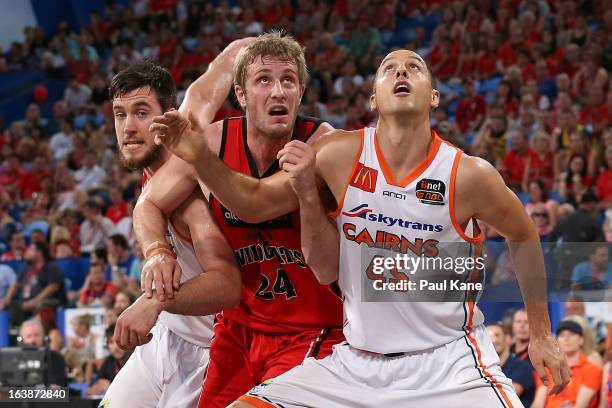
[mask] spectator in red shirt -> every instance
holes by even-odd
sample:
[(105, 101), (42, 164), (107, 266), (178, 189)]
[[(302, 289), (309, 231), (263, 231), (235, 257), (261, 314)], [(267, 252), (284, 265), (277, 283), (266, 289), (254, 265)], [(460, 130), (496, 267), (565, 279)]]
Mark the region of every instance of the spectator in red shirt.
[[(587, 53), (578, 70), (572, 78), (572, 94), (575, 95), (579, 102), (584, 104), (590, 102), (588, 96), (590, 91), (595, 87), (595, 81), (597, 81), (599, 76), (608, 77), (606, 70), (600, 66), (596, 57), (590, 53)], [(603, 103), (603, 95), (599, 104)]]
[(462, 38), (461, 45), (460, 53), (458, 59), (457, 67), (456, 71), (454, 75), (461, 78), (467, 77), (471, 75), (475, 72), (476, 66), (477, 51), (475, 45), (475, 39), (476, 34), (465, 33)]
[(77, 302), (78, 307), (102, 306), (106, 308), (109, 308), (113, 306), (115, 296), (118, 290), (114, 284), (105, 280), (105, 276), (104, 265), (100, 263), (92, 263), (89, 269), (89, 273), (83, 286), (80, 291), (79, 298)]
[(551, 140), (549, 135), (541, 131), (535, 135), (532, 141), (532, 147), (530, 155), (526, 158), (525, 165), (525, 177), (523, 185), (523, 190), (527, 190), (528, 184), (536, 180), (541, 180), (545, 183), (545, 187), (549, 190), (553, 189), (554, 173), (554, 154), (551, 148)]
[(580, 113), (580, 120), (582, 124), (586, 126), (590, 125), (592, 127), (593, 133), (598, 133), (609, 124), (608, 112), (604, 103), (604, 92), (602, 88), (593, 86), (589, 89), (587, 105), (583, 107)]
[(598, 198), (602, 201), (602, 205), (605, 206), (612, 204), (612, 146), (607, 146), (605, 154), (605, 170), (601, 172), (597, 178), (596, 185), (596, 194)]
[(516, 50), (520, 48), (523, 40), (523, 34), (518, 24), (510, 24), (510, 35), (509, 40), (502, 45), (497, 52), (497, 56), (500, 61), (500, 70), (505, 73), (505, 70), (509, 67), (517, 63), (518, 59), (517, 51)]
[(441, 39), (439, 44), (432, 49), (429, 58), (430, 58), (429, 62), (433, 73), (439, 80), (444, 81), (448, 80), (455, 72), (458, 59), (458, 46), (454, 47), (449, 37), (446, 37)]
[(510, 118), (514, 118), (518, 115), (519, 107), (519, 101), (514, 95), (512, 84), (506, 80), (502, 80), (500, 83), (496, 92), (495, 103), (503, 107), (504, 111)]
[(543, 57), (545, 58), (548, 69), (551, 75), (557, 75), (559, 72), (561, 62), (563, 58), (563, 49), (557, 46), (556, 38), (550, 28), (546, 28), (542, 30), (541, 40), (538, 44), (538, 47)]
[(9, 250), (3, 254), (0, 260), (3, 261), (19, 261), (23, 260), (26, 249), (27, 249), (23, 233), (19, 231), (15, 231), (10, 235), (9, 246)]
[(519, 20), (520, 28), (524, 38), (522, 43), (523, 47), (528, 49), (532, 49), (535, 44), (539, 41), (541, 37), (539, 29), (537, 28), (535, 15), (530, 11), (525, 11), (520, 15)]
[(577, 73), (581, 66), (582, 61), (580, 53), (580, 48), (575, 43), (571, 43), (566, 46), (563, 54), (563, 58), (560, 65), (560, 70), (565, 73), (571, 78)]
[(109, 195), (111, 200), (111, 204), (108, 208), (106, 212), (106, 217), (116, 224), (123, 218), (127, 215), (127, 203), (123, 199), (121, 191), (115, 187), (111, 187), (109, 190)]
[(464, 133), (477, 131), (485, 118), (486, 110), (486, 106), (484, 98), (476, 92), (474, 81), (469, 78), (465, 78), (462, 83), (463, 93), (463, 97), (459, 102), (456, 113), (456, 120), (459, 126), (460, 130)]
[(498, 74), (497, 62), (498, 40), (497, 35), (487, 35), (485, 42), (485, 49), (478, 52), (478, 56), (476, 62), (476, 74), (479, 79), (486, 79)]
[(503, 160), (504, 177), (507, 183), (508, 184), (521, 185), (523, 182), (525, 170), (526, 158), (531, 156), (535, 153), (528, 147), (528, 142), (524, 133), (519, 128), (513, 132), (511, 139), (511, 149), (506, 154)]
[(536, 74), (535, 67), (532, 60), (530, 53), (525, 49), (521, 49), (518, 53), (518, 59), (517, 64), (521, 70), (523, 82), (525, 82), (531, 79), (536, 79)]

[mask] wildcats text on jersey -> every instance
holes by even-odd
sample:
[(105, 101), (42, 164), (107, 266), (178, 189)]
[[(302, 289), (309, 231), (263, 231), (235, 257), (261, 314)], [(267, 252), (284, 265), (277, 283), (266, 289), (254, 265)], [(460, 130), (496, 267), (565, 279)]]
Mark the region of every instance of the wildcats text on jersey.
[(242, 247), (235, 250), (235, 256), (240, 266), (242, 266), (259, 262), (266, 260), (275, 260), (284, 265), (287, 264), (295, 264), (301, 268), (305, 268), (306, 266), (302, 252), (298, 250), (287, 248), (283, 246), (274, 246), (270, 245), (266, 242), (262, 242)]

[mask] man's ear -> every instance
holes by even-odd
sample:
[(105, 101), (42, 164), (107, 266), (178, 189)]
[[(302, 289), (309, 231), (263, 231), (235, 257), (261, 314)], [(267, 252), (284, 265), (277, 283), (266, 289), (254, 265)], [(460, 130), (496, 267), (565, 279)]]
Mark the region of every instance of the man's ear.
[(370, 109), (374, 112), (378, 111), (377, 110), (376, 95), (374, 94), (373, 93), (370, 97)]
[(440, 93), (438, 90), (434, 89), (432, 89), (431, 96), (431, 102), (430, 104), (431, 108), (436, 108), (439, 106), (440, 98)]
[(238, 101), (243, 110), (246, 109), (246, 98), (245, 91), (240, 85), (236, 84), (235, 83), (234, 88), (235, 94)]

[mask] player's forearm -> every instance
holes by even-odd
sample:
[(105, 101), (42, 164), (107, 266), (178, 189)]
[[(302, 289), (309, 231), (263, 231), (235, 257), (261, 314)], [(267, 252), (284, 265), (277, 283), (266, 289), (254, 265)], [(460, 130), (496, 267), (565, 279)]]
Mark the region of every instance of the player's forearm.
[(300, 207), (301, 243), (306, 262), (317, 278), (320, 283), (325, 285), (330, 284), (338, 279), (339, 269), (339, 238), (337, 229), (330, 221), (325, 212), (319, 196), (315, 191), (310, 197), (300, 197), (299, 201)]
[[(160, 309), (172, 313), (184, 315), (202, 316), (216, 313), (222, 310), (234, 307), (240, 302), (240, 282), (232, 279), (231, 274), (224, 270), (209, 270), (204, 273), (186, 282), (175, 294), (175, 298), (159, 303), (156, 296), (153, 296), (153, 300), (159, 304)], [(237, 269), (234, 273), (238, 274)]]
[(534, 337), (550, 336), (551, 325), (549, 317), (547, 299), (547, 282), (545, 266), (541, 247), (535, 227), (531, 238), (519, 241), (508, 241), (513, 263), (515, 267), (515, 271), (525, 305), (526, 311), (529, 317), (531, 335)]
[(297, 209), (298, 205), (297, 199), (290, 186), (274, 176), (261, 180), (232, 170), (215, 155), (208, 150), (203, 159), (194, 164), (199, 182), (203, 183), (221, 203), (243, 221), (251, 223), (257, 223), (270, 220)]
[(167, 222), (161, 210), (150, 201), (146, 199), (140, 199), (135, 206), (133, 213), (133, 228), (138, 241), (140, 244), (143, 251), (156, 241), (162, 243), (166, 242), (165, 237)]

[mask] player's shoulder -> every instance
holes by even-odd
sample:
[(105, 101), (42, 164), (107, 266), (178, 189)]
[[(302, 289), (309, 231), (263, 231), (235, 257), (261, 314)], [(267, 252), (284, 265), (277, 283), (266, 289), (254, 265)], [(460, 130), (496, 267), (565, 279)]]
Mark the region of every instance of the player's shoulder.
[(454, 187), (456, 194), (457, 200), (461, 202), (470, 202), (477, 206), (483, 203), (488, 202), (494, 197), (501, 197), (506, 190), (506, 185), (498, 170), (490, 163), (484, 159), (479, 157), (462, 154), (457, 167)]
[(314, 146), (316, 152), (316, 162), (318, 171), (330, 186), (334, 183), (333, 179), (341, 183), (349, 177), (348, 173), (355, 163), (359, 158), (362, 145), (362, 132), (359, 130), (354, 131), (338, 130), (333, 130), (321, 136), (321, 137)]
[(335, 129), (329, 123), (321, 119), (313, 117), (301, 115), (298, 115), (295, 125), (299, 127), (300, 132), (305, 132), (306, 143), (311, 145), (315, 144), (320, 137)]
[(327, 149), (332, 150), (347, 148), (357, 150), (361, 146), (362, 140), (362, 130), (354, 130), (350, 131), (332, 128), (332, 129), (320, 135), (314, 146), (319, 151)]
[(462, 153), (462, 155), (459, 161), (457, 172), (457, 177), (469, 182), (488, 181), (491, 179), (498, 180), (500, 175), (496, 168), (493, 165), (483, 158)]

